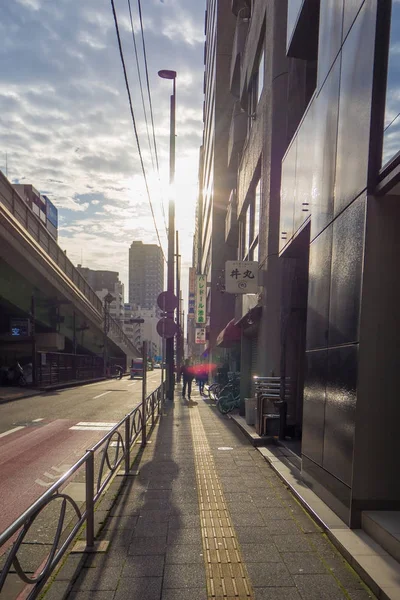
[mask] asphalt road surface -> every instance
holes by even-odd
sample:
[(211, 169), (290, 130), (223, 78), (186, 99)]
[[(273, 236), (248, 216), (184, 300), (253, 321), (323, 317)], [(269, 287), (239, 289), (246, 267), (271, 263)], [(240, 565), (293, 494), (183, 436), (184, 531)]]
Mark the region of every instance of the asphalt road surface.
[[(142, 379), (113, 380), (46, 393), (0, 405), (0, 532), (3, 531), (91, 447), (109, 430), (141, 401), (142, 387)], [(162, 371), (156, 370), (148, 373), (147, 388), (148, 394), (160, 385)]]

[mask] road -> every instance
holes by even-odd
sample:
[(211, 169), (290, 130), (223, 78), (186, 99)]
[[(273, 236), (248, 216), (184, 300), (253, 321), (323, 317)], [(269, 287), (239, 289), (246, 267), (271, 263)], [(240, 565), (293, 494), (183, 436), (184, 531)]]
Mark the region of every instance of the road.
[[(64, 390), (49, 392), (0, 405), (0, 532), (15, 520), (19, 515), (84, 454), (85, 450), (90, 447), (141, 401), (142, 381), (125, 379), (119, 380), (112, 380)], [(147, 393), (151, 393), (160, 384), (161, 370), (148, 373)]]

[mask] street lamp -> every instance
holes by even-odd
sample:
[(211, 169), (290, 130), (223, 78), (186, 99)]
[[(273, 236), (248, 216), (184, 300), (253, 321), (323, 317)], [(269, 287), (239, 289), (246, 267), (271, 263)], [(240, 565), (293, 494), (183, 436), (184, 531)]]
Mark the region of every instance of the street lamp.
[(115, 299), (109, 292), (104, 298), (104, 329), (103, 334), (104, 338), (103, 357), (103, 373), (105, 378), (107, 374), (107, 362), (108, 358), (107, 355), (108, 351), (107, 342), (107, 337), (109, 330), (109, 321), (110, 317), (109, 313), (110, 305)]
[[(170, 169), (169, 178), (170, 188), (168, 218), (168, 251), (167, 274), (167, 291), (174, 295), (174, 243), (175, 221), (175, 205), (173, 195), (173, 190), (175, 175), (175, 123), (176, 101), (176, 71), (168, 70), (159, 70), (158, 75), (164, 79), (168, 79), (173, 81), (173, 89), (170, 101)], [(166, 338), (167, 387), (167, 398), (173, 402), (174, 396), (174, 338)], [(174, 316), (174, 311), (167, 311), (167, 317), (173, 320)]]

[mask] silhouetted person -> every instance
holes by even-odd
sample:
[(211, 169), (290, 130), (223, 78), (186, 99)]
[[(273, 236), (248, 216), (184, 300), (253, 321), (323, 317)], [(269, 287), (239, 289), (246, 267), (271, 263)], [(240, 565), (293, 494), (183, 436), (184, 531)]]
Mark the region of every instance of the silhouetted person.
[(186, 394), (186, 390), (187, 388), (188, 398), (190, 401), (191, 395), (192, 382), (194, 377), (193, 369), (190, 365), (190, 360), (186, 359), (181, 371), (183, 380), (183, 384), (182, 397), (185, 398)]

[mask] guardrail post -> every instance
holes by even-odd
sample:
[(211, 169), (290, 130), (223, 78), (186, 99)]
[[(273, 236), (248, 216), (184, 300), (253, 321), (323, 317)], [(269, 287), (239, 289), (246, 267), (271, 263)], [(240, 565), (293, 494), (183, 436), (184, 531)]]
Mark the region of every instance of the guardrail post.
[(89, 449), (89, 455), (85, 465), (86, 469), (85, 475), (86, 485), (86, 549), (92, 549), (94, 546), (94, 502), (93, 498), (94, 490), (94, 452)]
[(152, 398), (152, 426), (154, 426), (155, 418), (155, 414), (156, 404), (155, 400), (156, 396), (154, 392), (153, 391)]
[(130, 415), (128, 415), (125, 421), (125, 474), (126, 476), (129, 472), (130, 468)]
[(146, 411), (146, 400), (147, 366), (147, 341), (143, 341), (142, 352), (143, 368), (142, 391), (142, 441), (141, 445), (142, 447), (146, 446), (146, 416), (147, 418)]

